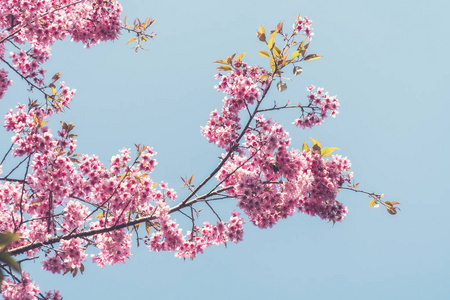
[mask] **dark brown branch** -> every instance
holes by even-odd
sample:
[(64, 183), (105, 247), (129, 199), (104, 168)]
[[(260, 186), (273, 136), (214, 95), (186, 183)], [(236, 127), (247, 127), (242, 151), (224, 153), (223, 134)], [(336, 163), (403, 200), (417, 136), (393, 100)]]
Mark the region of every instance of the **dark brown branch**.
[[(200, 183), (194, 191), (181, 202), (181, 204), (183, 204), (189, 201), (195, 194), (198, 191), (219, 171), (231, 156), (234, 152), (234, 150), (236, 146), (233, 146), (215, 169), (210, 174), (207, 178), (204, 179), (202, 183)], [(240, 140), (242, 139), (254, 118), (257, 112), (260, 105), (270, 89), (270, 88), (272, 84), (270, 83), (268, 87), (264, 90), (263, 95), (262, 95), (260, 100), (257, 101), (257, 104), (252, 115), (251, 115), (249, 119), (238, 138), (236, 139), (235, 144), (239, 144)]]
[[(95, 235), (109, 232), (129, 227), (138, 224), (156, 219), (156, 217), (152, 215), (150, 216), (145, 216), (141, 217), (122, 223), (110, 226), (106, 226), (102, 228), (93, 229), (79, 232), (71, 232), (67, 234), (62, 235), (53, 237), (48, 240), (44, 242), (39, 242), (33, 243), (15, 248), (8, 251), (11, 255), (18, 255), (26, 252), (30, 250), (38, 248), (43, 246), (50, 245), (60, 242), (62, 240), (67, 240), (76, 238), (80, 238), (89, 237)], [(233, 188), (235, 186), (229, 186), (220, 189), (212, 193), (207, 194), (196, 198), (191, 200), (186, 203), (181, 203), (171, 208), (168, 213), (169, 214), (179, 211), (183, 208), (188, 207), (198, 202), (205, 201), (205, 198), (220, 193), (229, 189)]]

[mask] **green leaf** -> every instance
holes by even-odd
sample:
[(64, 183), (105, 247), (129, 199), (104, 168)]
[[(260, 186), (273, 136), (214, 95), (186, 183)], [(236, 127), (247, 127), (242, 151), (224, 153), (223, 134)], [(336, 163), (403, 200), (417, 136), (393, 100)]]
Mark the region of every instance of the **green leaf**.
[(261, 51), (257, 52), (260, 53), (258, 54), (264, 57), (269, 57), (270, 56), (268, 52), (266, 51)]
[(219, 70), (224, 71), (228, 71), (232, 70), (230, 66), (224, 65), (221, 66), (216, 69)]
[(17, 233), (12, 233), (8, 232), (10, 233), (0, 233), (0, 250), (2, 250), (9, 246), (12, 243), (16, 241), (20, 238), (20, 235)]
[(331, 153), (336, 150), (340, 150), (339, 148), (333, 147), (332, 148), (324, 147), (321, 151), (321, 155), (325, 157), (327, 157), (331, 156)]
[(21, 272), (21, 269), (19, 264), (10, 254), (5, 252), (1, 252), (0, 255), (0, 261), (4, 262), (14, 270), (18, 272)]
[(309, 152), (310, 150), (310, 149), (307, 143), (305, 142), (304, 142), (302, 147), (302, 151)]
[(309, 54), (311, 55), (307, 55), (304, 59), (305, 61), (309, 61), (321, 58), (322, 56), (318, 54)]

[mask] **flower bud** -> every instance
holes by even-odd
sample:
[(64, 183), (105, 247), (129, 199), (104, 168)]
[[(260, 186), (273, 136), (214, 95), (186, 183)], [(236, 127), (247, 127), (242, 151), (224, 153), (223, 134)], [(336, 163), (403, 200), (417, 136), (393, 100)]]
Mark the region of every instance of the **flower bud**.
[(284, 82), (280, 81), (277, 84), (277, 88), (279, 92), (282, 92), (286, 90), (287, 88), (286, 84)]
[(302, 72), (303, 71), (301, 67), (297, 66), (295, 66), (293, 70), (293, 74), (296, 75), (300, 75)]

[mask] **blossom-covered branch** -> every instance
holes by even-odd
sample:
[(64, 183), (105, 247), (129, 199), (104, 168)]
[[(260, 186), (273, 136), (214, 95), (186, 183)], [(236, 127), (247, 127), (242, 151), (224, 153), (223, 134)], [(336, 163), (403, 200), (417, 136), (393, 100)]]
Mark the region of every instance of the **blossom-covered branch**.
[[(304, 144), (300, 150), (291, 146), (291, 140), (281, 124), (267, 115), (276, 110), (299, 109), (298, 118), (290, 122), (303, 129), (323, 124), (324, 118), (336, 116), (339, 106), (337, 96), (331, 96), (321, 88), (307, 87), (306, 102), (300, 101), (298, 105), (263, 107), (273, 84), (281, 93), (288, 87), (282, 80), (286, 70), (291, 67), (295, 76), (303, 70), (298, 64), (320, 58), (319, 54), (308, 54), (308, 48), (313, 35), (310, 19), (298, 16), (290, 33), (285, 34), (281, 22), (267, 37), (262, 25), (257, 32), (258, 39), (268, 48), (258, 53), (268, 59), (268, 69), (260, 66), (250, 66), (243, 61), (245, 54), (233, 55), (219, 61), (216, 90), (225, 93), (222, 108), (212, 111), (201, 132), (209, 142), (218, 146), (223, 152), (217, 166), (196, 186), (193, 176), (182, 179), (188, 193), (180, 201), (176, 191), (163, 181), (156, 182), (151, 175), (157, 165), (155, 150), (149, 146), (135, 145), (136, 153), (125, 147), (105, 165), (95, 155), (77, 154), (77, 143), (74, 124), (62, 122), (59, 131), (49, 123), (54, 115), (64, 112), (74, 99), (75, 91), (60, 80), (62, 72), (55, 74), (47, 81), (42, 64), (50, 58), (50, 45), (69, 36), (89, 47), (103, 41), (116, 39), (121, 28), (135, 35), (128, 43), (137, 43), (136, 50), (142, 49), (142, 43), (156, 35), (146, 31), (155, 21), (149, 18), (142, 22), (137, 20), (131, 25), (120, 23), (121, 5), (111, 0), (84, 0), (71, 3), (61, 0), (46, 0), (39, 3), (9, 0), (1, 4), (0, 9), (5, 17), (0, 20), (0, 59), (7, 68), (27, 82), (31, 90), (39, 90), (43, 98), (19, 104), (4, 116), (4, 127), (12, 136), (12, 144), (0, 163), (0, 191), (0, 244), (2, 248), (0, 269), (6, 277), (1, 287), (4, 299), (62, 299), (58, 291), (42, 293), (12, 256), (21, 257), (20, 262), (41, 258), (42, 268), (53, 273), (74, 275), (85, 272), (84, 264), (89, 253), (94, 263), (101, 267), (124, 262), (131, 254), (131, 241), (143, 242), (151, 252), (173, 251), (176, 257), (193, 259), (210, 246), (242, 241), (245, 221), (239, 210), (255, 225), (261, 228), (273, 227), (279, 220), (300, 212), (335, 223), (343, 220), (348, 209), (336, 199), (338, 191), (346, 188), (359, 192), (355, 187), (345, 187), (353, 177), (348, 158), (331, 154), (336, 148), (322, 147), (321, 143), (312, 138), (312, 145)], [(237, 208), (226, 219), (214, 206), (213, 201), (236, 199)], [(6, 70), (0, 69), (0, 99), (12, 83)], [(200, 223), (199, 218), (202, 214), (201, 202), (213, 213), (213, 220)], [(371, 193), (372, 199), (395, 211), (396, 202), (383, 201), (379, 195)], [(189, 231), (184, 232), (175, 218), (176, 213), (189, 221)], [(14, 47), (9, 56), (5, 56), (7, 44)], [(282, 48), (277, 47), (277, 38), (282, 39)]]

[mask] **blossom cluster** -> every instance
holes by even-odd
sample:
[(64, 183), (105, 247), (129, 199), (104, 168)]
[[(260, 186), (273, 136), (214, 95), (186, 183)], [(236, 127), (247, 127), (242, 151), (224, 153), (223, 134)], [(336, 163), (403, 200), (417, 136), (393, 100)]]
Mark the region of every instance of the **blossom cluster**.
[[(9, 278), (3, 281), (1, 288), (3, 299), (8, 300), (33, 300), (37, 298), (40, 293), (40, 288), (30, 279), (30, 275), (28, 273), (22, 272), (21, 277), (21, 282), (17, 283), (13, 283)], [(55, 291), (48, 291), (44, 292), (45, 299), (52, 300), (62, 300), (63, 298), (58, 291), (54, 290)]]
[[(5, 117), (4, 127), (15, 134), (13, 138), (15, 156), (31, 156), (30, 171), (26, 179), (25, 186), (19, 182), (6, 182), (0, 185), (0, 231), (17, 231), (23, 238), (13, 244), (12, 248), (26, 245), (30, 242), (45, 242), (55, 235), (75, 233), (88, 230), (99, 230), (125, 222), (131, 217), (149, 217), (157, 230), (150, 236), (145, 238), (151, 251), (175, 251), (178, 257), (193, 258), (206, 247), (231, 241), (236, 243), (242, 239), (242, 230), (243, 219), (234, 213), (229, 221), (212, 226), (207, 223), (199, 227), (195, 225), (195, 234), (189, 232), (184, 235), (176, 220), (170, 219), (169, 208), (165, 200), (175, 201), (178, 193), (166, 183), (161, 181), (159, 190), (150, 176), (157, 164), (155, 157), (156, 153), (151, 147), (139, 147), (137, 156), (133, 161), (130, 149), (122, 149), (119, 154), (112, 157), (108, 168), (105, 168), (95, 155), (76, 155), (76, 142), (64, 127), (55, 137), (48, 126), (38, 126), (52, 115), (36, 108), (28, 111), (24, 105), (18, 105), (16, 111), (10, 111)], [(87, 249), (93, 245), (100, 251), (96, 254), (92, 254), (92, 261), (101, 267), (118, 263), (124, 263), (131, 254), (132, 233), (124, 229), (113, 229), (95, 234), (89, 239), (74, 238), (60, 241), (59, 248), (45, 250), (46, 259), (42, 261), (43, 269), (58, 274), (81, 267), (88, 255)], [(26, 253), (31, 257), (38, 254), (40, 248), (36, 247)], [(31, 217), (26, 223), (21, 217), (25, 214)], [(219, 233), (211, 233), (216, 227), (220, 229)]]
[(336, 155), (330, 160), (325, 159), (316, 150), (306, 151), (300, 151), (296, 149), (289, 149), (290, 141), (288, 134), (280, 124), (260, 115), (256, 117), (257, 126), (254, 131), (246, 134), (244, 145), (248, 151), (248, 155), (236, 155), (225, 164), (217, 176), (224, 186), (236, 186), (226, 192), (239, 200), (238, 205), (255, 225), (261, 228), (271, 227), (277, 223), (280, 218), (285, 218), (292, 215), (296, 211), (319, 217), (329, 221), (342, 221), (347, 212), (346, 208), (336, 200), (337, 191), (344, 183), (352, 178), (352, 174), (349, 170), (351, 165), (348, 159)]
[[(116, 39), (121, 30), (120, 16), (122, 9), (120, 4), (112, 0), (101, 1), (97, 0), (84, 0), (71, 3), (65, 0), (27, 1), (7, 0), (0, 3), (0, 15), (5, 16), (0, 19), (0, 29), (4, 30), (0, 33), (0, 59), (5, 60), (5, 45), (7, 41), (14, 45), (15, 52), (11, 51), (9, 56), (15, 69), (21, 76), (39, 87), (43, 87), (46, 70), (40, 66), (50, 58), (50, 48), (56, 40), (62, 40), (68, 36), (72, 36), (72, 41), (81, 42), (87, 47), (94, 45), (102, 41), (112, 40)], [(0, 69), (0, 99), (2, 98), (7, 88), (11, 83), (7, 76), (8, 74), (4, 69)], [(20, 48), (24, 44), (29, 44), (29, 49), (25, 50)]]
[[(308, 100), (309, 102), (307, 106), (302, 106), (302, 116), (296, 119), (293, 123), (294, 125), (303, 129), (312, 127), (317, 125), (321, 125), (326, 117), (330, 116), (334, 118), (338, 114), (339, 102), (336, 96), (329, 96), (328, 93), (323, 91), (323, 88), (317, 88), (315, 93), (315, 86), (308, 86), (307, 89), (309, 91)], [(306, 113), (304, 109), (309, 109), (310, 111)]]
[(243, 239), (243, 227), (244, 221), (235, 210), (232, 214), (228, 222), (219, 221), (215, 226), (205, 221), (201, 227), (194, 225), (192, 232), (187, 232), (186, 235), (182, 235), (182, 230), (175, 220), (170, 220), (169, 207), (165, 202), (160, 201), (157, 205), (161, 208), (155, 213), (156, 218), (151, 227), (160, 229), (156, 232), (152, 233), (150, 237), (146, 237), (145, 241), (151, 251), (159, 252), (160, 251), (176, 251), (175, 256), (186, 259), (187, 258), (193, 259), (206, 248), (212, 245), (226, 244), (229, 241), (237, 243)]
[(229, 241), (237, 243), (243, 240), (243, 227), (244, 221), (236, 211), (233, 211), (229, 221), (228, 222), (218, 221), (216, 225), (212, 225), (205, 221), (202, 227), (194, 226), (194, 230), (191, 234), (191, 238), (183, 242), (176, 256), (184, 259), (188, 258), (192, 259), (196, 257), (197, 253), (203, 253), (204, 249), (212, 245), (226, 244)]
[[(40, 290), (38, 286), (34, 284), (34, 282), (30, 279), (30, 275), (28, 273), (22, 272), (21, 281), (20, 283), (13, 283), (10, 279), (6, 279), (3, 283), (1, 287), (3, 299), (8, 300), (15, 300), (19, 299), (28, 300), (33, 300), (37, 297), (40, 292)], [(57, 299), (63, 299), (62, 298), (54, 298)]]
[(248, 67), (246, 63), (236, 60), (234, 66), (234, 70), (226, 75), (219, 74), (215, 77), (221, 82), (215, 87), (218, 91), (222, 91), (227, 95), (223, 100), (223, 105), (221, 115), (216, 109), (211, 113), (206, 126), (201, 128), (201, 133), (207, 138), (210, 143), (214, 143), (219, 147), (229, 150), (236, 145), (236, 140), (239, 136), (240, 122), (239, 112), (258, 100), (260, 93), (258, 86), (267, 87), (270, 81), (261, 79), (263, 75), (267, 75), (267, 71), (257, 66), (252, 67)]
[[(43, 125), (53, 112), (37, 108), (27, 110), (26, 105), (18, 105), (15, 110), (9, 111), (5, 117), (4, 127), (13, 133), (14, 156), (30, 156), (30, 171), (25, 181), (25, 185), (20, 182), (6, 182), (0, 185), (0, 232), (17, 231), (23, 238), (13, 244), (12, 248), (27, 245), (31, 242), (46, 242), (56, 234), (69, 234), (89, 230), (99, 230), (126, 222), (131, 216), (138, 217), (149, 216), (157, 230), (149, 237), (145, 238), (151, 251), (175, 251), (178, 257), (193, 258), (210, 245), (242, 240), (242, 230), (243, 219), (235, 212), (230, 221), (220, 223), (221, 235), (208, 233), (211, 226), (206, 223), (200, 227), (196, 226), (195, 239), (190, 232), (183, 234), (176, 220), (170, 219), (169, 208), (165, 200), (175, 201), (178, 195), (167, 183), (161, 182), (158, 189), (150, 176), (157, 164), (155, 158), (156, 152), (151, 147), (139, 147), (137, 156), (133, 161), (130, 149), (123, 149), (110, 160), (109, 167), (105, 168), (96, 155), (76, 155), (76, 141), (65, 126), (54, 136), (48, 126)], [(101, 267), (118, 263), (124, 263), (131, 254), (131, 245), (132, 235), (127, 229), (113, 229), (92, 235), (90, 239), (75, 238), (61, 241), (58, 248), (50, 250), (41, 250), (38, 246), (26, 252), (29, 257), (37, 255), (39, 251), (44, 251), (47, 258), (41, 262), (44, 270), (60, 274), (80, 267), (88, 255), (88, 248), (93, 245), (100, 251), (96, 254), (91, 254), (93, 262)], [(30, 219), (25, 223), (22, 215), (29, 215)]]
[(311, 25), (312, 21), (307, 18), (309, 17), (303, 17), (303, 18), (299, 15), (298, 17), (297, 15), (296, 21), (293, 25), (294, 33), (298, 34), (301, 33), (305, 35), (311, 40), (314, 34), (312, 31)]

